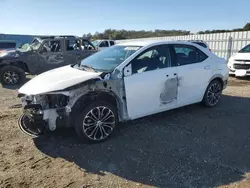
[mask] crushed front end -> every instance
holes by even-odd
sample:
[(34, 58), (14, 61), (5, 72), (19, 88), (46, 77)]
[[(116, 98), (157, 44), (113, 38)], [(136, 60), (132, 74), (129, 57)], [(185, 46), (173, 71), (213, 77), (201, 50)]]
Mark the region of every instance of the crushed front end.
[(48, 131), (54, 131), (57, 127), (62, 126), (68, 126), (68, 116), (66, 110), (66, 106), (69, 100), (69, 96), (61, 94), (55, 94), (33, 95), (29, 95), (19, 94), (18, 96), (21, 100), (23, 108), (23, 113), (19, 120), (19, 126), (23, 132), (32, 136), (37, 136), (43, 134)]

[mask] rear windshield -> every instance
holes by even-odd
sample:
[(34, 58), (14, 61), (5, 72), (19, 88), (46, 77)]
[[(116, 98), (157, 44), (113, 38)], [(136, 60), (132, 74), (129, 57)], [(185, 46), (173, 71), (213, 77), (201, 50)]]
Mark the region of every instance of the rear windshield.
[(16, 43), (8, 42), (0, 42), (0, 49), (4, 49), (15, 48), (16, 47)]
[(207, 48), (206, 44), (205, 44), (201, 42), (192, 42), (199, 45), (205, 48)]

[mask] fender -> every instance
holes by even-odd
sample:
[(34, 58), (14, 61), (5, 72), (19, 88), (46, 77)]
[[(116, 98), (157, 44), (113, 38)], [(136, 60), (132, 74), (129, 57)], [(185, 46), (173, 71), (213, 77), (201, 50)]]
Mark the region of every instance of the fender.
[(22, 61), (21, 61), (18, 59), (2, 59), (4, 60), (0, 60), (0, 68), (1, 68), (7, 65), (12, 65), (20, 68), (24, 70), (25, 72), (30, 73), (29, 69), (26, 63)]
[(209, 81), (207, 85), (207, 87), (209, 83), (213, 80), (217, 78), (220, 78), (223, 82), (224, 80), (223, 79), (223, 75), (221, 74), (216, 74), (212, 76)]

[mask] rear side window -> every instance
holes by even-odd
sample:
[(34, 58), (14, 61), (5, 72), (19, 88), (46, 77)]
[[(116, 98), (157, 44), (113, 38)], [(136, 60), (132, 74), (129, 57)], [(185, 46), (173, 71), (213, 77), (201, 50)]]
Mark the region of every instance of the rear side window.
[(174, 45), (174, 51), (175, 55), (176, 63), (178, 66), (185, 65), (202, 62), (203, 61), (208, 58), (208, 56), (200, 50), (197, 48), (193, 46), (185, 45)]
[(112, 41), (110, 41), (110, 46), (114, 45), (115, 43)]
[(65, 40), (66, 46), (66, 50), (69, 51), (77, 50), (81, 48), (80, 43), (79, 44), (78, 40), (74, 40), (70, 39), (72, 40)]
[(55, 41), (53, 40), (51, 41), (45, 41), (43, 47), (42, 51), (45, 52), (60, 52), (61, 50), (61, 46), (60, 41), (55, 40)]

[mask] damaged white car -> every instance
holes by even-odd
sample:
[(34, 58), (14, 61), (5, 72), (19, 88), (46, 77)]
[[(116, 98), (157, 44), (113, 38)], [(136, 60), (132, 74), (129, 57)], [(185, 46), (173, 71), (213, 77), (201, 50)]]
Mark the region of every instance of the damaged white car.
[(195, 103), (202, 102), (205, 106), (212, 107), (216, 106), (220, 99), (223, 88), (225, 88), (227, 83), (229, 71), (225, 60), (216, 56), (208, 50), (200, 46), (193, 43), (177, 41), (138, 41), (115, 45), (92, 55), (83, 60), (78, 64), (57, 68), (39, 75), (28, 82), (24, 86), (20, 88), (18, 95), (21, 99), (24, 110), (24, 112), (19, 121), (20, 128), (28, 134), (37, 136), (48, 131), (53, 131), (61, 127), (74, 127), (79, 137), (90, 142), (97, 142), (104, 141), (112, 135), (119, 122), (131, 120), (164, 111)]

